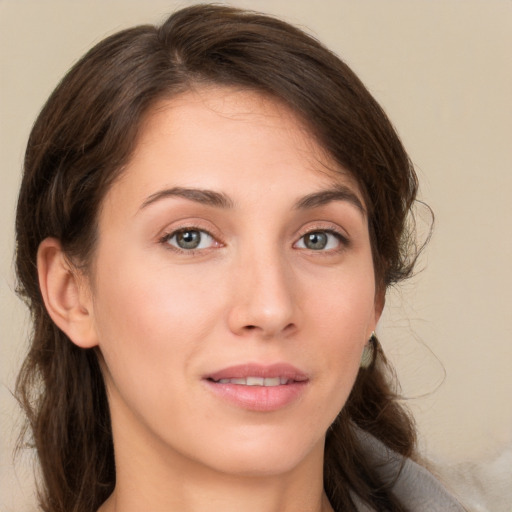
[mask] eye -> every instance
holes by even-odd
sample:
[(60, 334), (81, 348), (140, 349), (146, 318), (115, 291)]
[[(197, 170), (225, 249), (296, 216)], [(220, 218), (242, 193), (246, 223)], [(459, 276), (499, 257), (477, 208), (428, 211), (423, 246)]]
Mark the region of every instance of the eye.
[(177, 230), (164, 237), (163, 242), (175, 247), (180, 250), (197, 250), (210, 248), (215, 245), (215, 239), (210, 234), (203, 230), (191, 228)]
[(307, 249), (317, 251), (323, 251), (334, 250), (340, 247), (343, 239), (341, 235), (335, 232), (326, 230), (318, 230), (309, 232), (302, 236), (296, 244), (296, 248)]

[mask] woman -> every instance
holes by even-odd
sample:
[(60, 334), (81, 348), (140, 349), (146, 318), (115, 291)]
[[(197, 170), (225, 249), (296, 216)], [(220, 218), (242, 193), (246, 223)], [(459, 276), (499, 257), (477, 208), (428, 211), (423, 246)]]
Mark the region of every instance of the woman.
[(33, 344), (18, 380), (18, 393), (28, 415), (42, 470), (41, 505), (44, 511), (219, 510), (318, 511), (373, 510), (461, 510), (429, 474), (414, 463), (414, 430), (411, 420), (395, 399), (390, 373), (374, 331), (384, 305), (386, 288), (411, 274), (416, 255), (406, 221), (416, 194), (417, 180), (406, 153), (383, 111), (348, 67), (311, 37), (277, 19), (220, 6), (194, 6), (175, 13), (161, 27), (143, 26), (121, 32), (98, 44), (71, 70), (49, 99), (30, 134), (17, 213), (17, 268), (21, 294), (30, 306), (34, 322)]

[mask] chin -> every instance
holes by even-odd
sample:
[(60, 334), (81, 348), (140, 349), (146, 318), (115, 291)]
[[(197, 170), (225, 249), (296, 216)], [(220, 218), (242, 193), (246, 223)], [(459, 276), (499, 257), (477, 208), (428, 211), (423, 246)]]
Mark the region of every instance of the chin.
[(212, 461), (209, 465), (218, 471), (227, 474), (250, 477), (265, 477), (281, 475), (291, 472), (313, 458), (318, 458), (320, 463), (323, 463), (324, 437), (315, 442), (310, 440), (296, 439), (290, 436), (261, 436), (256, 439), (244, 440), (233, 440), (226, 445), (221, 446), (210, 455)]

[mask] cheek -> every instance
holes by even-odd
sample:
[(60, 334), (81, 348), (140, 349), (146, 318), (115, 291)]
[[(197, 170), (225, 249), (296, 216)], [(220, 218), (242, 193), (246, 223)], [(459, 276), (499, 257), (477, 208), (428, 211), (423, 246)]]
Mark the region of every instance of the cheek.
[(334, 405), (331, 414), (337, 415), (347, 399), (358, 373), (362, 352), (371, 332), (375, 326), (376, 313), (375, 308), (375, 286), (371, 272), (353, 272), (338, 280), (326, 280), (323, 287), (308, 302), (308, 315), (311, 320), (305, 333), (305, 340), (315, 340), (311, 357), (315, 359), (322, 372), (319, 376), (326, 398), (325, 402)]
[[(182, 373), (219, 316), (217, 296), (211, 290), (214, 284), (198, 277), (198, 273), (193, 274), (179, 267), (173, 268), (153, 264), (142, 257), (125, 254), (118, 260), (112, 250), (109, 257), (104, 257), (96, 279), (94, 310), (98, 340), (108, 369), (119, 386), (128, 385), (135, 376), (141, 382), (151, 382), (152, 387), (157, 388), (163, 382), (167, 384), (176, 376), (178, 368)], [(161, 379), (154, 379), (159, 374)]]
[(106, 247), (103, 252), (102, 265), (96, 277), (95, 304), (95, 314), (99, 317), (103, 327), (121, 332), (126, 331), (130, 332), (134, 327), (139, 331), (144, 329), (150, 339), (151, 333), (166, 330), (183, 332), (197, 325), (197, 321), (206, 317), (213, 301), (212, 280), (208, 281), (209, 274), (178, 265), (161, 264), (162, 257), (152, 259), (143, 251), (124, 252), (116, 257), (116, 250)]
[(355, 269), (324, 279), (319, 287), (308, 286), (309, 293), (304, 290), (304, 295), (308, 297), (304, 302), (304, 307), (308, 312), (310, 319), (309, 328), (321, 331), (324, 338), (327, 351), (350, 351), (364, 344), (375, 326), (376, 315), (375, 302), (375, 286), (372, 274), (363, 267), (359, 269)]

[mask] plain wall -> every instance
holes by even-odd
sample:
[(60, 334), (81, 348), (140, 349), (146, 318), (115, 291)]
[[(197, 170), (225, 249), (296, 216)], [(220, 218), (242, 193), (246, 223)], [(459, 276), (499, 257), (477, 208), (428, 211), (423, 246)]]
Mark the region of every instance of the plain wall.
[[(433, 237), (419, 263), (423, 271), (405, 285), (389, 294), (379, 333), (385, 349), (396, 366), (407, 403), (417, 419), (422, 453), (440, 463), (483, 460), (510, 446), (512, 435), (512, 234), (512, 100), (512, 2), (508, 0), (359, 0), (293, 0), (246, 0), (232, 4), (277, 14), (308, 29), (346, 60), (388, 112), (412, 158), (421, 181), (421, 198), (431, 206), (437, 218)], [(4, 512), (30, 510), (33, 489), (27, 454), (21, 457), (14, 472), (11, 453), (20, 419), (11, 392), (18, 367), (25, 350), (29, 325), (24, 308), (14, 295), (13, 256), (13, 221), (24, 148), (32, 124), (44, 101), (68, 68), (93, 44), (114, 31), (136, 24), (162, 21), (166, 13), (189, 2), (157, 1), (81, 0), (0, 0), (0, 330), (1, 342), (0, 369), (0, 509)], [(425, 209), (418, 208), (418, 227), (424, 235), (428, 229)]]

